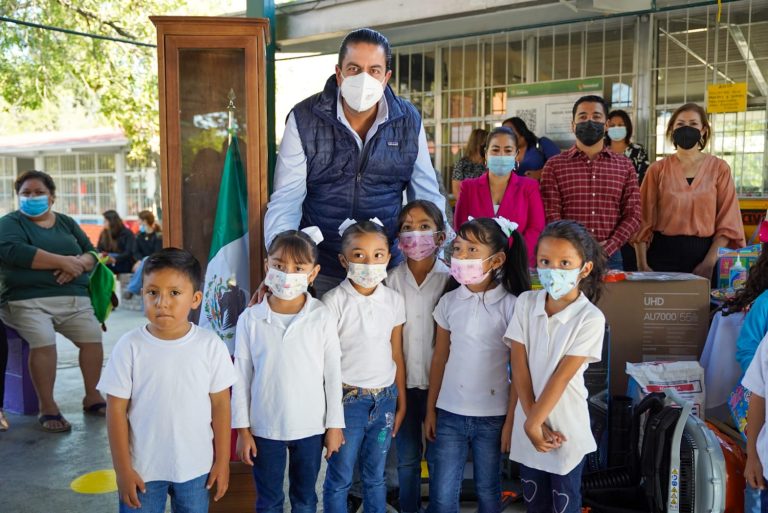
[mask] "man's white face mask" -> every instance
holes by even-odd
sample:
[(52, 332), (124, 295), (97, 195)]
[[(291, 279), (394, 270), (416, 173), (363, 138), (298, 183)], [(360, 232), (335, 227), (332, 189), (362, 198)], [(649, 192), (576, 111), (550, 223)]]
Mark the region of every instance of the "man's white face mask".
[(349, 107), (358, 112), (366, 111), (378, 103), (382, 96), (384, 91), (383, 84), (364, 71), (358, 74), (348, 77), (342, 75), (341, 94)]

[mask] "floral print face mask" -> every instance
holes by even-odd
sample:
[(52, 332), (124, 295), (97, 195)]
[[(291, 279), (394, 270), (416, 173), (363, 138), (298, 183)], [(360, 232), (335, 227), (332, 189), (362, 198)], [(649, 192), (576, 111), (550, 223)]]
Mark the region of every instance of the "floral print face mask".
[(583, 268), (569, 269), (561, 269), (537, 268), (537, 272), (542, 286), (553, 299), (558, 300), (570, 292), (577, 285), (579, 278), (579, 274)]
[(373, 264), (347, 263), (347, 277), (353, 282), (363, 288), (372, 288), (376, 286), (386, 278), (387, 274), (387, 264)]
[(286, 273), (273, 268), (269, 268), (264, 283), (276, 297), (288, 301), (294, 299), (307, 291), (308, 287), (308, 275), (303, 273)]

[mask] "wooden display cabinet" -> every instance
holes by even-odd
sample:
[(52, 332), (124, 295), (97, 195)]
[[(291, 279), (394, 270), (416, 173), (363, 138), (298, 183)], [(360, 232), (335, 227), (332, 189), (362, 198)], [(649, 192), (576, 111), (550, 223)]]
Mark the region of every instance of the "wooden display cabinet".
[(230, 90), (234, 91), (235, 116), (241, 153), (247, 178), (250, 263), (250, 290), (254, 290), (262, 280), (264, 251), (262, 221), (267, 202), (267, 161), (265, 51), (269, 32), (267, 19), (211, 17), (150, 17), (157, 30), (160, 119), (161, 186), (165, 245), (186, 248), (196, 256), (205, 270), (208, 260), (220, 182), (227, 146), (227, 109)]

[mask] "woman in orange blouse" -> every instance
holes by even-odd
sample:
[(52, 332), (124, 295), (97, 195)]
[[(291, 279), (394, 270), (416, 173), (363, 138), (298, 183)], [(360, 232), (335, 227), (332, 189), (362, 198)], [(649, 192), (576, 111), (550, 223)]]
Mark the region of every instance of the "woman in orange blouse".
[(711, 130), (705, 110), (695, 103), (688, 103), (678, 108), (673, 114), (668, 124), (666, 134), (672, 141), (676, 149), (676, 153), (650, 165), (641, 188), (642, 224), (635, 238), (639, 271), (688, 272), (710, 279), (717, 260), (717, 250), (722, 247), (739, 248), (746, 245), (735, 188), (729, 165), (723, 160), (702, 151), (711, 137)]

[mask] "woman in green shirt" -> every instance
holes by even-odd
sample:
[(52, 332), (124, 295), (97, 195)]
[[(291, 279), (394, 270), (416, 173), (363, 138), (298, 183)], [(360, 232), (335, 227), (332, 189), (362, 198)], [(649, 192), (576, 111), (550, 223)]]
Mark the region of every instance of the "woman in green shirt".
[(44, 430), (52, 432), (70, 431), (71, 426), (61, 414), (53, 395), (57, 357), (54, 332), (59, 332), (72, 341), (80, 350), (79, 360), (85, 387), (84, 412), (104, 416), (106, 406), (103, 398), (95, 388), (100, 376), (103, 359), (100, 328), (92, 309), (88, 292), (88, 272), (95, 266), (95, 258), (87, 252), (94, 249), (88, 238), (72, 218), (50, 210), (55, 200), (55, 183), (49, 175), (40, 171), (26, 171), (15, 181), (15, 189), (19, 199), (20, 209), (0, 218), (0, 319), (8, 326), (16, 330), (30, 345), (30, 373), (38, 397), (40, 410), (39, 421)]

